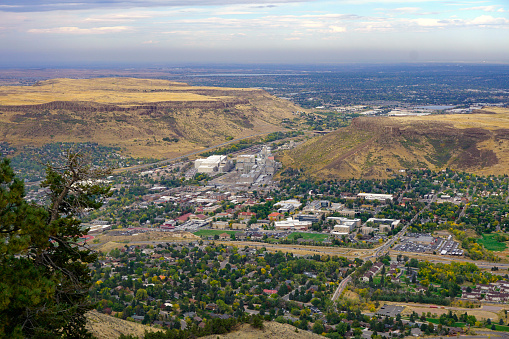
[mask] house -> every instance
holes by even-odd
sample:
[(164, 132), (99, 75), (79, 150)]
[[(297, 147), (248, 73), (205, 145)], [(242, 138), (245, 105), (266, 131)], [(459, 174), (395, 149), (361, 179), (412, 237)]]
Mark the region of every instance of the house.
[(411, 331), (411, 335), (417, 337), (418, 337), (422, 336), (423, 332), (418, 328), (412, 328)]
[(229, 240), (230, 238), (230, 234), (229, 234), (225, 232), (225, 233), (220, 234), (219, 236), (220, 240)]
[(245, 240), (247, 238), (247, 234), (244, 232), (238, 232), (235, 234), (235, 238), (238, 240)]
[(176, 220), (180, 222), (185, 222), (189, 219), (191, 215), (194, 215), (191, 213), (186, 213), (186, 214), (179, 216)]
[(256, 217), (256, 213), (252, 212), (241, 212), (238, 214), (238, 218), (241, 220), (246, 219), (250, 219), (254, 217)]
[(205, 308), (207, 309), (205, 310), (210, 310), (214, 311), (218, 309), (218, 305), (214, 303), (211, 303), (207, 304)]

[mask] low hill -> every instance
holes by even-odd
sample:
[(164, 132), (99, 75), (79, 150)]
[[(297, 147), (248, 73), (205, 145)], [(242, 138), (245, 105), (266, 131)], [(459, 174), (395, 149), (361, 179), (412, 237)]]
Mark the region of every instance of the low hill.
[(0, 86), (0, 139), (16, 145), (40, 145), (51, 142), (95, 142), (107, 146), (121, 146), (129, 155), (162, 158), (202, 149), (209, 145), (218, 144), (228, 139), (281, 130), (281, 120), (292, 116), (292, 112), (301, 109), (289, 102), (272, 96), (262, 90), (189, 86), (188, 84), (159, 80), (124, 78), (100, 78), (83, 80), (57, 79), (43, 81), (31, 86)]
[(441, 115), (394, 117), (363, 117), (354, 119), (350, 126), (311, 140), (293, 150), (287, 152), (282, 158), (284, 166), (294, 168), (302, 168), (310, 177), (333, 178), (387, 178), (394, 172), (402, 169), (419, 168), (426, 168), (434, 170), (449, 168), (481, 174), (502, 174), (509, 173), (509, 109), (491, 109), (478, 111), (473, 114)]
[(120, 319), (96, 311), (92, 311), (87, 314), (87, 323), (86, 327), (97, 339), (111, 339), (118, 338), (121, 334), (142, 337), (144, 336), (145, 331), (151, 332), (163, 330), (133, 322)]
[(242, 325), (236, 330), (226, 334), (220, 335), (214, 335), (203, 337), (203, 339), (259, 339), (285, 338), (300, 339), (305, 339), (310, 338), (315, 339), (324, 338), (323, 336), (306, 331), (301, 330), (295, 331), (295, 327), (287, 324), (283, 324), (276, 322), (264, 322), (264, 329), (262, 330), (253, 328), (251, 325), (247, 324)]

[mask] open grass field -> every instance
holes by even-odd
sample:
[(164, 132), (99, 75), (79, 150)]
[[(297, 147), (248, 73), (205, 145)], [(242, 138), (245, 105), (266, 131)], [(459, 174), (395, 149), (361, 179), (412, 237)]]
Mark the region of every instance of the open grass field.
[(507, 244), (504, 242), (500, 242), (496, 240), (496, 234), (483, 234), (481, 239), (477, 239), (477, 243), (481, 244), (487, 249), (491, 251), (495, 251), (499, 252), (503, 251), (507, 248)]
[(313, 240), (319, 242), (320, 242), (328, 238), (328, 235), (326, 234), (319, 234), (309, 233), (299, 232), (295, 232), (293, 233), (292, 233), (286, 238), (291, 239), (296, 239), (297, 237), (302, 238), (308, 240)]
[(239, 231), (223, 230), (200, 230), (198, 231), (193, 233), (194, 235), (199, 236), (210, 236), (219, 235), (224, 233), (231, 234), (229, 235), (237, 233)]
[[(83, 80), (65, 79), (57, 79), (44, 81), (35, 86), (0, 86), (0, 105), (30, 105), (47, 103), (53, 101), (89, 101), (106, 104), (128, 105), (137, 104), (170, 101), (217, 101), (228, 96), (219, 94), (238, 89), (227, 88), (199, 87), (189, 86), (184, 83), (172, 82), (163, 80), (124, 78), (100, 78)], [(197, 94), (198, 91), (207, 94)], [(248, 91), (242, 89), (239, 91)]]
[(387, 304), (405, 306), (405, 310), (402, 312), (402, 316), (409, 316), (414, 310), (420, 317), (424, 313), (430, 312), (438, 317), (442, 314), (447, 314), (450, 310), (454, 313), (458, 314), (467, 312), (470, 315), (474, 315), (478, 320), (482, 320), (490, 318), (493, 321), (498, 323), (500, 317), (498, 313), (492, 310), (485, 309), (481, 308), (473, 308), (475, 309), (450, 306), (445, 306), (443, 309), (441, 305), (440, 308), (430, 308), (430, 305), (423, 304), (409, 303), (385, 302)]
[(153, 242), (167, 241), (170, 242), (178, 241), (187, 242), (196, 240), (200, 240), (200, 238), (188, 232), (148, 232), (130, 236), (114, 236), (108, 235), (108, 233), (95, 236), (93, 240), (88, 242), (93, 248), (104, 253), (109, 252), (113, 249), (123, 247), (127, 244), (131, 244)]
[(489, 107), (472, 114), (438, 114), (422, 116), (391, 117), (392, 120), (404, 123), (410, 123), (416, 121), (449, 123), (458, 128), (480, 128), (492, 130), (509, 128), (509, 108)]

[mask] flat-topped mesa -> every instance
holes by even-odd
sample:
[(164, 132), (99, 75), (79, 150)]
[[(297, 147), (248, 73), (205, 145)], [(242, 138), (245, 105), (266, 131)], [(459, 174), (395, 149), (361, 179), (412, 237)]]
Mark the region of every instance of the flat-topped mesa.
[(34, 145), (57, 142), (96, 142), (102, 145), (120, 147), (128, 154), (135, 156), (170, 157), (189, 153), (223, 143), (227, 140), (259, 135), (283, 130), (282, 120), (294, 118), (293, 112), (303, 109), (288, 101), (275, 97), (260, 89), (195, 86), (163, 80), (126, 78), (98, 78), (94, 79), (56, 79), (42, 82), (32, 86), (0, 86), (0, 133), (5, 141), (17, 146)]
[(101, 112), (112, 112), (116, 111), (123, 112), (141, 110), (154, 110), (168, 108), (187, 108), (185, 109), (195, 108), (204, 109), (209, 108), (214, 109), (235, 107), (236, 105), (249, 104), (248, 99), (236, 99), (234, 100), (221, 100), (199, 101), (170, 101), (156, 102), (148, 104), (138, 105), (123, 106), (85, 101), (53, 101), (48, 103), (29, 105), (0, 105), (0, 111), (11, 112), (23, 112), (35, 110), (52, 110), (59, 109), (76, 111)]

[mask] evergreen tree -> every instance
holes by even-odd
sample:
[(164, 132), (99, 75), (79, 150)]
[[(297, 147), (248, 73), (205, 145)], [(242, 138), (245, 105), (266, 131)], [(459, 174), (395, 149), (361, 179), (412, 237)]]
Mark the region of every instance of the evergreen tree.
[(7, 159), (3, 159), (0, 165), (0, 277), (0, 337), (20, 338), (31, 337), (52, 337), (85, 338), (90, 336), (85, 327), (86, 320), (85, 313), (93, 307), (86, 297), (92, 281), (87, 264), (96, 261), (96, 255), (85, 245), (78, 242), (79, 238), (87, 232), (80, 227), (79, 215), (85, 208), (98, 208), (101, 204), (100, 198), (108, 193), (109, 188), (93, 180), (98, 179), (109, 172), (91, 168), (86, 157), (79, 153), (68, 152), (63, 165), (59, 167), (47, 166), (46, 178), (41, 185), (49, 190), (49, 206), (40, 206), (28, 203), (24, 198), (24, 183), (16, 178)]

